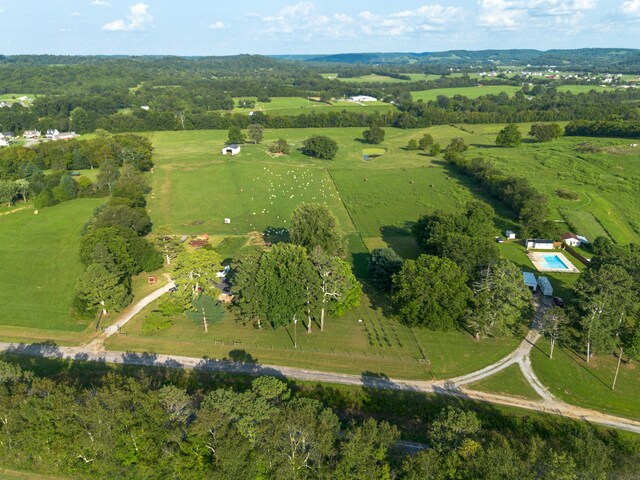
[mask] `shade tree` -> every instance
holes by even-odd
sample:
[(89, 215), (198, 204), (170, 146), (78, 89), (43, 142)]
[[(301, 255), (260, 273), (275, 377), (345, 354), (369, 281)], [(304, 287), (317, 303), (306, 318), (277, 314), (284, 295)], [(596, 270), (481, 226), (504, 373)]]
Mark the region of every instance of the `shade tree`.
[(412, 326), (422, 326), (435, 330), (449, 330), (463, 322), (471, 299), (471, 291), (466, 284), (468, 277), (454, 262), (448, 259), (422, 254), (415, 260), (407, 260), (399, 273), (394, 276), (394, 293), (392, 299), (393, 304), (402, 322)]
[(302, 203), (294, 210), (291, 220), (290, 236), (292, 243), (305, 247), (309, 252), (318, 247), (328, 254), (334, 256), (339, 256), (344, 254), (346, 250), (344, 235), (340, 227), (336, 217), (326, 204), (312, 203)]

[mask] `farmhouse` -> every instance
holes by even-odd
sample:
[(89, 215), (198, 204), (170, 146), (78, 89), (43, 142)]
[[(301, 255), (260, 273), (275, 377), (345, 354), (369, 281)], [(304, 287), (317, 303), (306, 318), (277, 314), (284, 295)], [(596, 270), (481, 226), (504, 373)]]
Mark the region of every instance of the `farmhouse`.
[(0, 147), (4, 147), (9, 146), (9, 142), (8, 141), (4, 139), (0, 139)]
[(231, 144), (226, 146), (222, 149), (222, 154), (225, 155), (229, 155), (234, 156), (240, 153), (241, 149), (240, 145), (235, 144)]
[(523, 278), (525, 286), (527, 286), (534, 294), (537, 290), (538, 284), (536, 276), (533, 273), (529, 272), (522, 272), (523, 274)]
[(14, 136), (13, 132), (1, 132), (0, 134), (0, 138), (9, 139), (14, 137)]
[(48, 138), (52, 139), (56, 136), (60, 134), (60, 132), (56, 129), (48, 129), (46, 132), (45, 137)]
[(562, 239), (565, 244), (572, 247), (576, 247), (580, 246), (582, 242), (576, 234), (569, 232), (568, 232), (563, 235)]
[(510, 230), (506, 230), (505, 233), (505, 237), (510, 240), (514, 240), (516, 237), (516, 233)]
[(543, 295), (548, 296), (552, 296), (553, 294), (553, 289), (551, 284), (547, 277), (541, 276), (539, 277), (538, 278), (538, 286)]
[(554, 244), (553, 240), (545, 239), (527, 239), (526, 244), (526, 249), (554, 249)]
[(348, 99), (348, 101), (353, 102), (359, 103), (366, 102), (373, 102), (377, 101), (377, 98), (365, 95), (356, 95), (358, 96), (353, 96)]
[(36, 130), (26, 130), (25, 132), (24, 130), (23, 137), (26, 139), (31, 139), (38, 138), (41, 136), (41, 132)]

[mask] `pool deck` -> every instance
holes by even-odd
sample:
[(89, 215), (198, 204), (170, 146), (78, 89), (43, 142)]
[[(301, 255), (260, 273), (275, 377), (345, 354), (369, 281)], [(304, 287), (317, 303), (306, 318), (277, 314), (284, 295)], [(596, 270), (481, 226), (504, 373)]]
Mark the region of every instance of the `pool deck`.
[[(538, 271), (543, 272), (566, 273), (580, 273), (580, 271), (568, 260), (564, 254), (558, 251), (551, 250), (552, 251), (530, 251), (526, 254)], [(543, 265), (547, 264), (544, 259), (544, 255), (555, 255), (568, 267), (567, 269), (561, 268), (547, 268)]]

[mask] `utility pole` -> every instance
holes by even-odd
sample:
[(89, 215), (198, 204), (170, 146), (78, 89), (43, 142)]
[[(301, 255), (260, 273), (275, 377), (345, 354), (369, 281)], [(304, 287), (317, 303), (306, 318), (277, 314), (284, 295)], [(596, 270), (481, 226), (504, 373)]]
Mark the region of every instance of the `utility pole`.
[(203, 306), (202, 308), (203, 321), (204, 329), (205, 333), (208, 333), (208, 324), (204, 308)]
[(612, 386), (612, 390), (616, 389), (615, 388), (616, 383), (618, 375), (622, 357), (623, 353), (623, 347), (620, 347), (620, 352), (616, 370)]
[(294, 348), (297, 349), (297, 319), (295, 315), (294, 316)]

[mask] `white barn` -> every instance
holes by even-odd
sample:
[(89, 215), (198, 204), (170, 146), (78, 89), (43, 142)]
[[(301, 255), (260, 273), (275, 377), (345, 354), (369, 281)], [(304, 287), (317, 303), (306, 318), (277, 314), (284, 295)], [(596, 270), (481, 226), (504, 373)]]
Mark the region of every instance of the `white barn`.
[(222, 148), (221, 154), (225, 155), (229, 155), (234, 156), (240, 153), (241, 149), (240, 145), (235, 144), (231, 144)]

